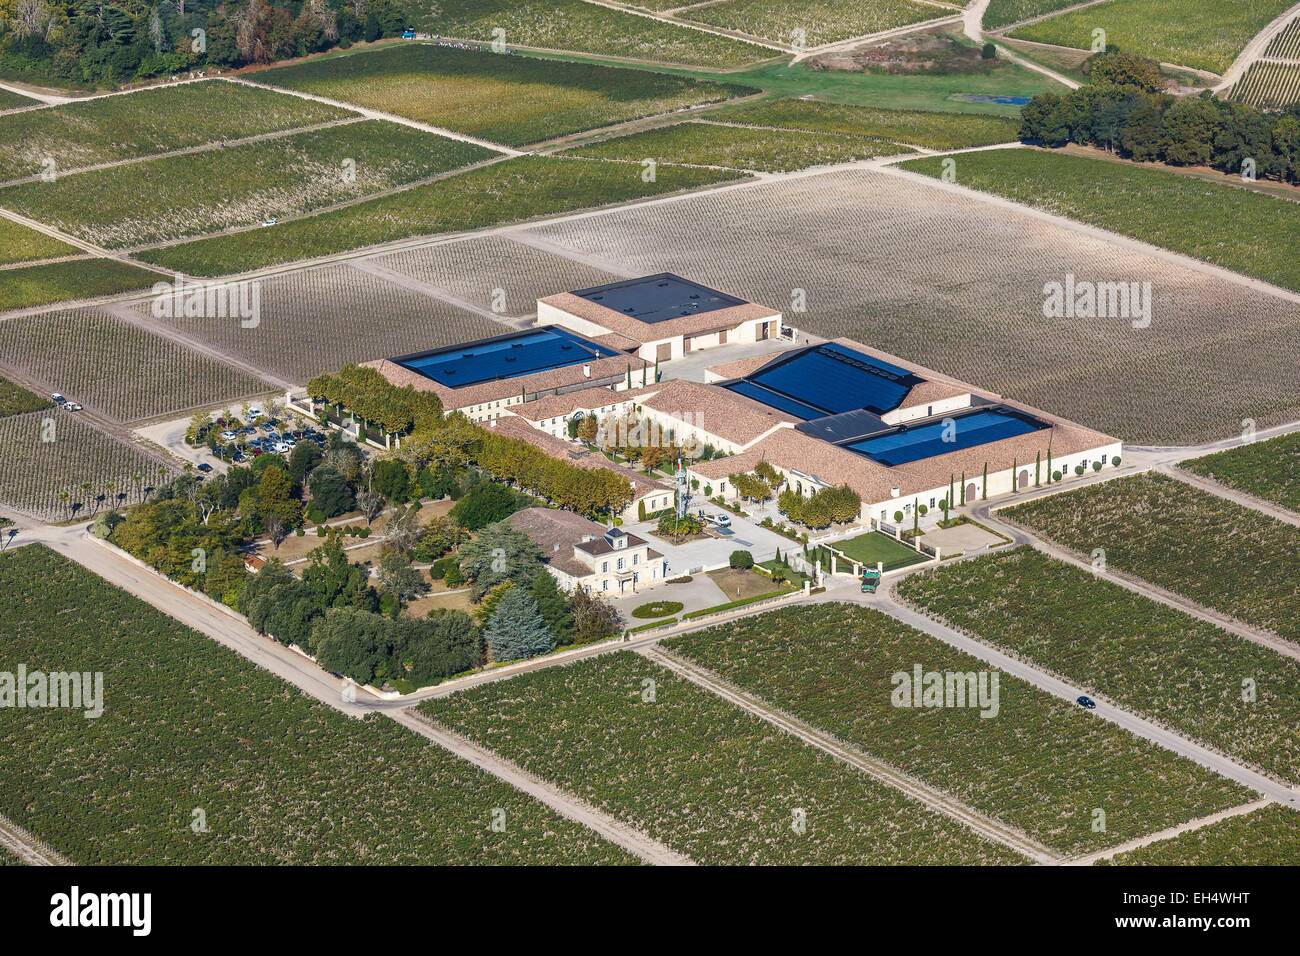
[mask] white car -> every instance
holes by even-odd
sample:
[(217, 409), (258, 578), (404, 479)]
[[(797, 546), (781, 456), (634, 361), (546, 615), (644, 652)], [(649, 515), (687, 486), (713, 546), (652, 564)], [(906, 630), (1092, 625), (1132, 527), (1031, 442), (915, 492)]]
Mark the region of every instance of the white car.
[(269, 218), (262, 221), (261, 225), (264, 227), (269, 227), (274, 226), (278, 224), (278, 219), (274, 218)]
[(285, 441), (276, 442), (273, 448), (274, 452), (283, 454), (290, 450), (288, 445)]
[(82, 410), (82, 407), (79, 403), (66, 401), (59, 406), (64, 410), (71, 412)]
[(221, 432), (221, 439), (226, 442), (232, 442), (236, 440), (237, 436), (235, 432), (228, 430)]
[(248, 411), (247, 419), (251, 422), (256, 419), (262, 417), (263, 413), (262, 408), (255, 406), (251, 406)]

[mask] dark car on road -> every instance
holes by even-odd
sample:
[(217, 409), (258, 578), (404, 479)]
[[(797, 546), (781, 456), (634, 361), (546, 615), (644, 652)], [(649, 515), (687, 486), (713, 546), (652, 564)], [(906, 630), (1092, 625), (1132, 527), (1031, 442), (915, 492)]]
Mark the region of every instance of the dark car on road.
[(1075, 700), (1078, 705), (1090, 710), (1096, 708), (1096, 701), (1085, 695), (1081, 695)]

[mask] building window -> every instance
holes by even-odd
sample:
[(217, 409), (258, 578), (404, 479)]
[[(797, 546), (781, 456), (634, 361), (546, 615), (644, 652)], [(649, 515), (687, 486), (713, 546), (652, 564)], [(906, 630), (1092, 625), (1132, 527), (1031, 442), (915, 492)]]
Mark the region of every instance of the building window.
[(602, 581), (602, 591), (609, 591), (609, 581), (606, 579)]
[(620, 557), (617, 561), (617, 570), (622, 571), (625, 567), (625, 559)]
[(635, 553), (632, 557), (632, 561), (633, 565), (639, 564), (640, 557), (639, 553)]
[(608, 561), (602, 562), (601, 569), (602, 573), (607, 573), (609, 568)]
[(936, 500), (933, 496), (929, 499), (929, 503), (928, 507), (933, 510), (936, 506)]

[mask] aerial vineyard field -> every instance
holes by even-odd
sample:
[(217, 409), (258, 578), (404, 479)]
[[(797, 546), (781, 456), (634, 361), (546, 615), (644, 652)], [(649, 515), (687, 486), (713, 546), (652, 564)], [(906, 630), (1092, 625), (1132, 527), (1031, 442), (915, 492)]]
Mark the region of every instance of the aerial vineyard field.
[[(949, 820), (635, 654), (621, 653), (539, 671), (420, 705), (426, 714), (645, 832), (701, 864), (932, 864), (1015, 863), (1020, 857)], [(805, 813), (805, 832), (797, 832), (797, 810)]]
[(256, 82), (322, 95), (514, 147), (571, 133), (741, 95), (753, 90), (638, 70), (498, 54), (479, 50), (421, 44), (385, 48), (376, 52), (324, 58), (255, 74)]
[[(887, 351), (1139, 444), (1191, 444), (1238, 433), (1247, 417), (1263, 428), (1300, 418), (1300, 308), (1274, 296), (1053, 223), (888, 171), (856, 168), (752, 185), (526, 228), (523, 234), (614, 265), (630, 276), (670, 270), (777, 309), (791, 302), (792, 289), (804, 290), (804, 311), (791, 320), (797, 327), (824, 337), (845, 336), (884, 347)], [(1043, 319), (1044, 285), (1071, 275), (1103, 281), (1151, 282), (1152, 325), (1136, 329), (1128, 317), (1086, 321)], [(1216, 208), (1188, 228), (1213, 233), (1229, 212)], [(958, 157), (959, 181), (979, 154)], [(672, 167), (659, 168), (661, 182)]]
[(741, 32), (777, 43), (797, 47), (815, 47), (855, 37), (878, 33), (956, 13), (956, 8), (946, 11), (942, 7), (899, 0), (723, 0), (719, 2), (683, 11), (679, 16), (683, 19)]
[(90, 299), (148, 288), (159, 279), (158, 274), (110, 259), (79, 259), (5, 270), (0, 275), (0, 312), (46, 305), (62, 301)]
[[(1290, 782), (1300, 781), (1300, 664), (1289, 658), (1030, 548), (1026, 547), (909, 576), (897, 588), (901, 599), (990, 644), (1012, 652), (1122, 706)], [(1216, 567), (1212, 577), (1216, 586), (1229, 575)]]
[(1276, 35), (1265, 50), (1265, 56), (1286, 59), (1300, 59), (1300, 16), (1290, 22), (1285, 28)]
[(793, 98), (784, 98), (732, 104), (709, 110), (706, 118), (739, 124), (790, 130), (863, 136), (931, 149), (942, 150), (989, 145), (1016, 141), (1020, 124), (1012, 118), (969, 114), (887, 109)]
[(990, 0), (983, 19), (984, 30), (993, 30), (1036, 17), (1042, 16), (1064, 8), (1076, 5), (1081, 0)]
[(1300, 866), (1300, 812), (1276, 803), (1248, 813), (1228, 818), (1203, 828), (1154, 843), (1118, 856), (1109, 862), (1115, 865), (1158, 866)]
[[(303, 272), (299, 271), (259, 281), (260, 313), (256, 327), (244, 328), (237, 320), (177, 317), (155, 320), (217, 347), (222, 352), (287, 381), (303, 383), (318, 374), (339, 369), (343, 364), (404, 354), (467, 341), (507, 331), (503, 326), (476, 314), (345, 265)], [(149, 305), (139, 306), (141, 318), (148, 321)]]
[[(1300, 529), (1163, 475), (1146, 473), (1024, 503), (1005, 513), (1061, 545), (1086, 555), (1103, 547), (1108, 566), (1135, 575), (1199, 603), (1292, 640), (1300, 640), (1300, 575), (1296, 574), (1296, 559), (1300, 552)], [(1214, 568), (1213, 587), (1206, 586), (1206, 565)]]
[(1253, 63), (1246, 73), (1232, 88), (1230, 96), (1233, 100), (1268, 109), (1276, 109), (1300, 102), (1300, 64), (1286, 64), (1264, 61)]
[(99, 98), (48, 108), (0, 116), (0, 181), (42, 172), (48, 159), (55, 175), (88, 165), (133, 158), (215, 142), (227, 141), (336, 120), (353, 114), (345, 110), (231, 82), (213, 80)]
[(578, 0), (441, 0), (418, 24), (443, 37), (491, 42), (497, 29), (503, 32), (506, 44), (652, 61), (721, 68), (734, 67), (772, 57), (774, 52), (757, 45), (672, 24)]
[(566, 155), (641, 164), (646, 158), (665, 164), (682, 164), (721, 167), (740, 170), (780, 172), (909, 152), (906, 148), (884, 141), (835, 134), (755, 128), (698, 122), (686, 122), (605, 140), (566, 151)]
[(1179, 468), (1216, 480), (1223, 484), (1300, 513), (1300, 431), (1210, 455), (1181, 462)]
[[(1159, 169), (1037, 149), (988, 151), (957, 158), (956, 181), (966, 187), (987, 192), (1178, 252), (1300, 292), (1300, 262), (1289, 251), (1300, 232), (1300, 205), (1226, 184), (1221, 185)], [(942, 172), (941, 161), (927, 158), (908, 161), (903, 167), (938, 178)], [(1244, 234), (1253, 237), (1250, 242), (1237, 241)]]
[[(0, 418), (0, 446), (5, 450), (0, 459), (0, 503), (47, 521), (63, 521), (96, 508), (95, 498), (101, 494), (108, 502), (119, 492), (129, 493), (129, 504), (139, 500), (138, 489), (175, 475), (175, 469), (165, 466), (136, 447), (99, 432), (75, 414), (46, 410)], [(6, 607), (17, 606), (16, 598), (6, 600)], [(67, 500), (61, 500), (60, 492), (67, 492)]]
[[(75, 710), (25, 708), (0, 710), (0, 812), (82, 864), (605, 864), (634, 862), (603, 839), (383, 717), (355, 720), (317, 701), (87, 571), (37, 545), (0, 555), (0, 590), (6, 594), (6, 634), (0, 659), (37, 668), (104, 672), (104, 713), (91, 721)], [(493, 829), (493, 812), (504, 813), (505, 831)], [(201, 810), (206, 832), (190, 828)]]
[(473, 306), (489, 310), (500, 304), (502, 318), (530, 315), (536, 312), (538, 299), (556, 292), (588, 288), (626, 277), (504, 237), (490, 235), (457, 242), (440, 243), (376, 258), (374, 264), (442, 290)]
[[(1064, 854), (1080, 854), (1114, 845), (1251, 799), (1252, 793), (1008, 675), (1000, 674), (997, 713), (987, 718), (975, 707), (924, 709), (894, 707), (891, 700), (894, 673), (910, 673), (918, 662), (926, 672), (981, 673), (989, 666), (874, 610), (836, 603), (774, 611), (667, 641), (664, 646), (714, 671), (742, 689), (1009, 824)], [(1094, 828), (1094, 809), (1105, 811), (1105, 830)]]
[(65, 177), (53, 183), (36, 182), (0, 189), (0, 204), (103, 248), (123, 248), (186, 238), (300, 214), (426, 178), (496, 155), (485, 148), (374, 119), (218, 150), (167, 157)]
[(0, 418), (36, 411), (52, 407), (52, 402), (33, 393), (4, 378), (0, 378)]
[(316, 257), (410, 237), (476, 229), (546, 215), (554, 215), (699, 187), (740, 177), (735, 172), (671, 167), (660, 170), (654, 182), (643, 182), (640, 167), (527, 155), (344, 209), (251, 232), (197, 241), (147, 252), (141, 258), (196, 277), (228, 275), (284, 262)]
[(0, 216), (0, 266), (18, 263), (35, 261), (79, 254), (80, 250), (60, 240)]
[(1292, 4), (1294, 0), (1239, 0), (1233, 3), (1208, 3), (1203, 0), (1112, 0), (1075, 10), (1014, 30), (1011, 37), (1085, 50), (1092, 49), (1095, 29), (1105, 30), (1106, 43), (1156, 60), (1222, 74), (1255, 35)]
[[(118, 421), (132, 421), (271, 391), (270, 384), (93, 307), (20, 317), (0, 321), (0, 362), (26, 370), (32, 378)], [(238, 327), (239, 318), (225, 320)]]

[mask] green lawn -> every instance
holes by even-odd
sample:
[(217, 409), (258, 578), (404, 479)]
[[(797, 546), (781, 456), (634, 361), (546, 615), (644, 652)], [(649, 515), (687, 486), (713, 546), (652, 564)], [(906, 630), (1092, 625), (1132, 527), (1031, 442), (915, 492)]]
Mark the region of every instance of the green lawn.
[[(988, 665), (875, 610), (840, 603), (782, 609), (665, 641), (666, 647), (717, 673), (744, 690), (1023, 831), (1062, 854), (1077, 855), (1111, 846), (1253, 799), (1253, 793), (1006, 674), (999, 674), (996, 712), (985, 718), (975, 706), (924, 709), (892, 706), (893, 674), (910, 674), (918, 662), (926, 672), (988, 673)], [(1094, 809), (1105, 811), (1105, 829), (1094, 829)]]
[(1300, 663), (1085, 571), (1024, 546), (969, 561), (951, 562), (901, 580), (896, 592), (904, 600), (960, 629), (1178, 732), (1288, 781), (1300, 783)]
[[(103, 673), (103, 715), (87, 720), (79, 709), (0, 708), (0, 812), (82, 865), (451, 864), (583, 864), (632, 862), (628, 856), (591, 832), (384, 717), (349, 718), (40, 545), (31, 545), (0, 555), (0, 591), (6, 595), (5, 635), (0, 645), (0, 669), (76, 670)], [(206, 832), (191, 829), (201, 810)], [(504, 831), (493, 830), (494, 814), (504, 820)]]
[(1180, 468), (1217, 481), (1223, 484), (1300, 513), (1300, 431), (1180, 463)]
[[(1005, 197), (1056, 214), (1131, 237), (1300, 292), (1300, 260), (1292, 253), (1300, 238), (1300, 205), (1234, 186), (1222, 185), (1160, 169), (1036, 149), (1013, 149), (963, 155), (957, 160), (956, 173), (959, 185)], [(940, 160), (927, 158), (905, 162), (901, 167), (938, 178), (942, 172)]]
[(286, 218), (424, 179), (497, 155), (488, 149), (392, 123), (372, 119), (218, 150), (166, 157), (64, 177), (52, 183), (37, 182), (0, 189), (0, 204), (103, 248), (126, 248), (216, 233), (226, 229), (254, 225), (272, 218)]
[(683, 19), (741, 32), (780, 44), (813, 47), (885, 31), (945, 16), (957, 11), (901, 0), (725, 0), (682, 12), (679, 16)]
[(905, 148), (884, 141), (834, 134), (812, 134), (800, 131), (764, 129), (696, 122), (687, 122), (618, 137), (566, 151), (566, 155), (640, 164), (647, 158), (663, 164), (681, 164), (726, 167), (730, 169), (775, 172), (790, 171), (813, 166), (834, 164), (908, 152)]
[(880, 532), (869, 532), (857, 537), (836, 543), (830, 546), (867, 567), (874, 568), (877, 562), (883, 562), (884, 570), (893, 570), (928, 560), (928, 557), (908, 545)]
[(1158, 866), (1300, 866), (1300, 811), (1274, 804), (1251, 812), (1226, 819), (1205, 827), (1119, 855), (1109, 862), (1115, 865)]
[(1011, 118), (958, 113), (887, 109), (794, 98), (776, 98), (728, 105), (707, 111), (707, 119), (779, 129), (870, 137), (929, 149), (942, 150), (981, 146), (1014, 141), (1018, 138), (1019, 122)]
[(312, 93), (401, 116), (507, 145), (517, 146), (699, 104), (720, 101), (755, 90), (645, 71), (417, 44), (341, 54), (255, 74), (256, 82)]
[(50, 304), (61, 301), (87, 299), (146, 289), (162, 278), (158, 274), (109, 259), (82, 259), (0, 271), (0, 312)]
[(74, 168), (312, 125), (353, 115), (348, 111), (266, 90), (260, 90), (224, 81), (216, 80), (159, 88), (0, 116), (0, 181), (42, 172), (48, 158), (56, 175)]
[[(985, 840), (957, 824), (638, 655), (624, 651), (495, 682), (420, 705), (422, 712), (650, 835), (702, 865), (875, 864), (948, 865), (1024, 862), (1016, 853)], [(802, 810), (803, 833), (794, 828)]]
[(1146, 473), (1032, 501), (1004, 512), (1047, 538), (1087, 556), (1103, 548), (1108, 566), (1141, 578), (1238, 619), (1293, 640), (1300, 640), (1300, 575), (1296, 561), (1300, 553), (1300, 529), (1160, 474)]
[(734, 172), (668, 167), (660, 169), (654, 183), (642, 182), (640, 167), (527, 155), (385, 197), (272, 227), (157, 249), (140, 257), (164, 267), (197, 276), (219, 276), (411, 237), (469, 230), (660, 195), (738, 178)]
[(1103, 4), (1082, 8), (1017, 29), (1011, 35), (1017, 38), (1087, 50), (1092, 48), (1094, 29), (1105, 29), (1107, 43), (1123, 50), (1166, 62), (1223, 74), (1246, 45), (1267, 24), (1293, 4), (1293, 0), (1238, 0), (1228, 3), (1199, 0), (1110, 0)]
[(6, 379), (0, 377), (0, 418), (32, 412), (52, 407), (52, 402), (27, 390)]
[(39, 101), (12, 92), (8, 90), (0, 89), (0, 111), (2, 111), (38, 105)]
[(0, 217), (0, 265), (5, 265), (46, 259), (78, 254), (80, 250), (64, 242), (6, 218)]

